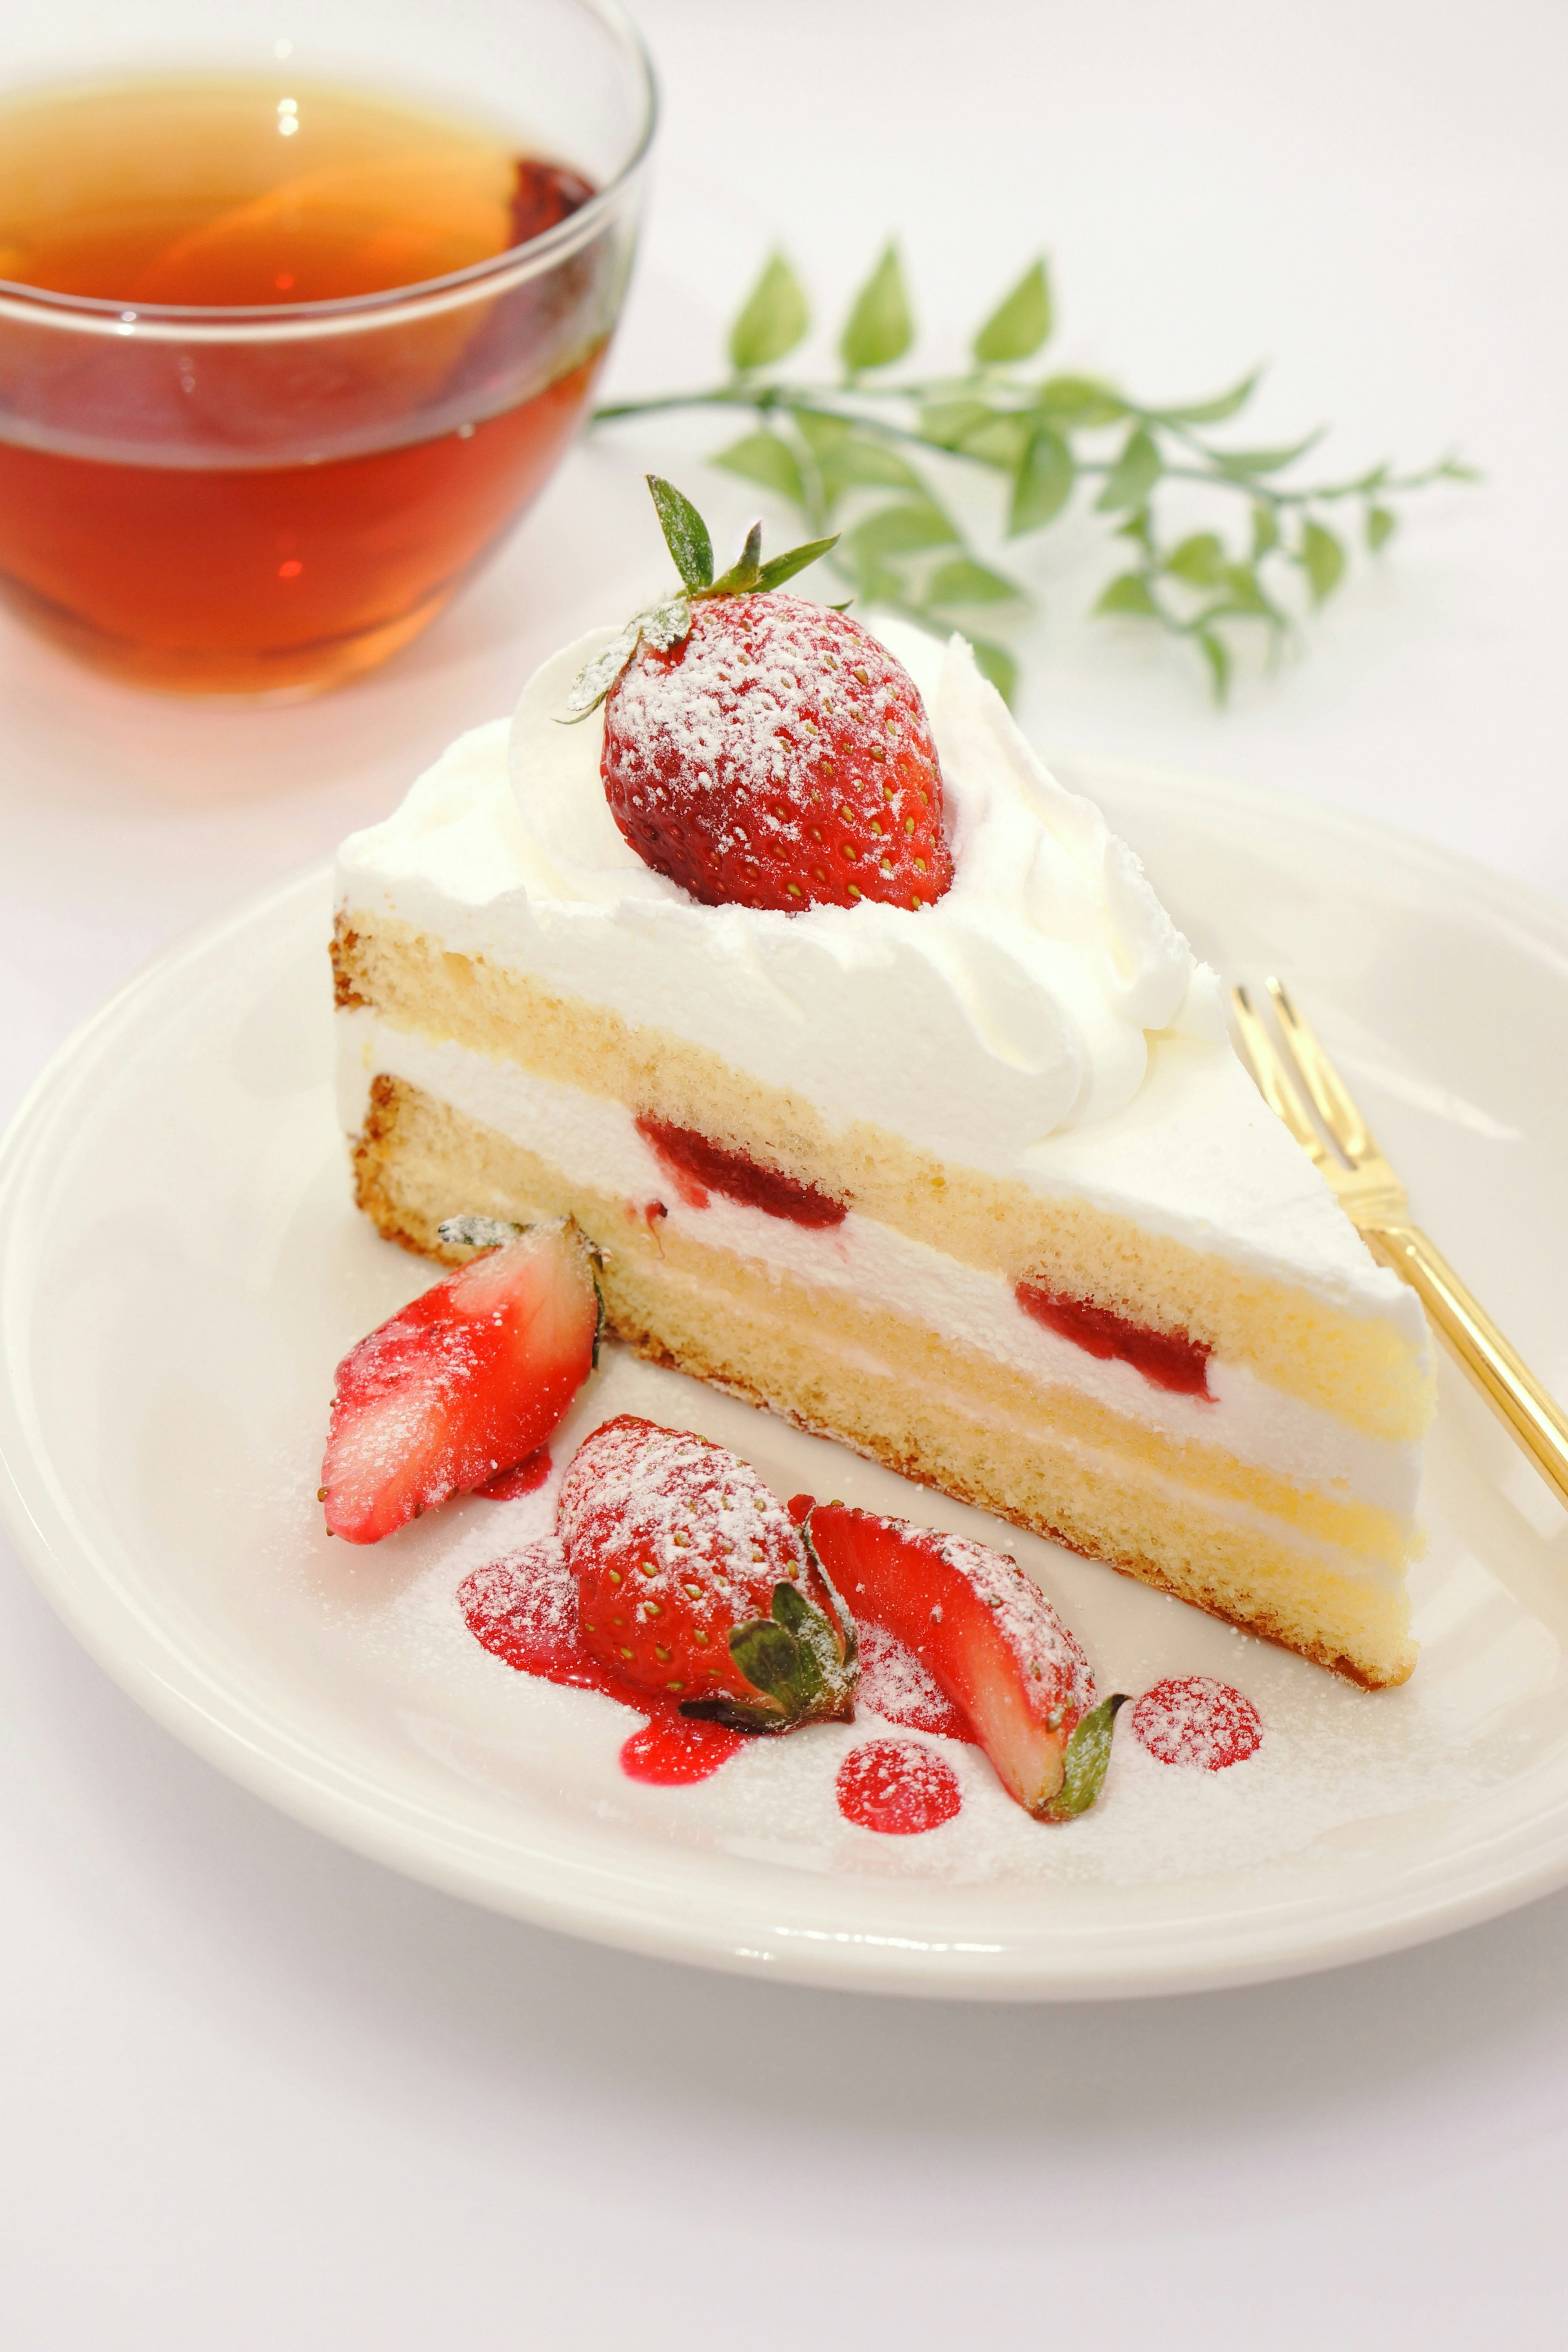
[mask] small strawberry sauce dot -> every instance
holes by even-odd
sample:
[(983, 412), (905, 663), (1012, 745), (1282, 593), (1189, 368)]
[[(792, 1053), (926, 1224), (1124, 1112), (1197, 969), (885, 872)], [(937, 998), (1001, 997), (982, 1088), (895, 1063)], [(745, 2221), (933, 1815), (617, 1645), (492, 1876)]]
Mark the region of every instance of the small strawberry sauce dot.
[(959, 1783), (950, 1765), (936, 1750), (916, 1741), (878, 1740), (857, 1746), (844, 1759), (837, 1778), (838, 1809), (846, 1818), (871, 1831), (892, 1835), (915, 1835), (935, 1828), (956, 1815), (963, 1806)]
[(1238, 1691), (1209, 1676), (1191, 1675), (1166, 1679), (1144, 1694), (1130, 1712), (1133, 1734), (1150, 1755), (1163, 1763), (1216, 1771), (1249, 1759), (1263, 1739), (1263, 1722), (1254, 1705)]
[(551, 1473), (552, 1459), (548, 1447), (542, 1447), (520, 1463), (500, 1473), (478, 1491), (486, 1497), (496, 1500), (513, 1499), (535, 1491), (545, 1484)]

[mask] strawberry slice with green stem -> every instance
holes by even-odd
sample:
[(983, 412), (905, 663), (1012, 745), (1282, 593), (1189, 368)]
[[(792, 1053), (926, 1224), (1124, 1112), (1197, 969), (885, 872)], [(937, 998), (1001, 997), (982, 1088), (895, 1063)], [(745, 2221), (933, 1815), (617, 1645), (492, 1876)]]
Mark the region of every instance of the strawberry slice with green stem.
[(358, 1544), (376, 1541), (449, 1496), (484, 1486), (546, 1444), (595, 1362), (602, 1312), (591, 1244), (569, 1219), (522, 1230), (458, 1220), (443, 1237), (488, 1243), (510, 1234), (416, 1297), (353, 1349), (338, 1368), (321, 1491), (329, 1531)]
[(813, 1506), (807, 1496), (791, 1502), (808, 1549), (855, 1613), (880, 1625), (910, 1647), (967, 1719), (1007, 1791), (1037, 1820), (1059, 1823), (1087, 1810), (1100, 1793), (1109, 1759), (1112, 1726), (1125, 1697), (1118, 1693), (1095, 1706), (1092, 1675), (1082, 1648), (1044, 1594), (1008, 1557), (973, 1542), (833, 1503)]

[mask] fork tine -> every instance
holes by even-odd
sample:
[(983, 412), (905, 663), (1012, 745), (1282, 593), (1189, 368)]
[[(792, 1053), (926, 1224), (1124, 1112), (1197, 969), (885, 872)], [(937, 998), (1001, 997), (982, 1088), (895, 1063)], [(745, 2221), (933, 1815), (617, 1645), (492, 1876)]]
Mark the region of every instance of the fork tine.
[(1270, 976), (1266, 982), (1286, 1042), (1313, 1104), (1331, 1138), (1353, 1168), (1382, 1156), (1364, 1118), (1308, 1022), (1298, 1013), (1281, 980)]
[(1244, 1052), (1263, 1098), (1318, 1167), (1325, 1171), (1334, 1163), (1259, 1015), (1254, 1008), (1246, 987), (1237, 983), (1228, 993)]

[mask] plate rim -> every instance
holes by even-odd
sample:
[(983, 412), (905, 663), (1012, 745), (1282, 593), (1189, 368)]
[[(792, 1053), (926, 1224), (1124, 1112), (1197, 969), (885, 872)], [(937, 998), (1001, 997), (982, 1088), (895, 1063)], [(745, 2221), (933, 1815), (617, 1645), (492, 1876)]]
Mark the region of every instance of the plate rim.
[[(1304, 1947), (1273, 1914), (1229, 1949), (1131, 1956), (1119, 1966), (1062, 1964), (1043, 1973), (1037, 1961), (952, 1941), (723, 1919), (729, 1906), (701, 1887), (710, 1916), (652, 1916), (639, 1896), (554, 1883), (562, 1857), (543, 1854), (545, 1883), (518, 1884), (515, 1855), (507, 1877), (485, 1868), (479, 1838), (458, 1853), (449, 1828), (422, 1834), (374, 1784), (354, 1791), (352, 1772), (330, 1787), (278, 1711), (268, 1717), (233, 1680), (220, 1686), (201, 1657), (143, 1612), (138, 1624), (109, 1562), (73, 1524), (69, 1504), (49, 1475), (47, 1452), (32, 1442), (26, 1401), (12, 1378), (14, 1285), (0, 1279), (0, 1514), (34, 1582), (90, 1657), (154, 1720), (231, 1779), (321, 1835), (435, 1887), (531, 1923), (670, 1960), (834, 1989), (962, 1999), (1067, 2000), (1179, 1994), (1321, 1972), (1452, 1934), (1532, 1901), (1568, 1882), (1568, 1801), (1549, 1807), (1491, 1850), (1491, 1869), (1472, 1870), (1459, 1888), (1407, 1889), (1397, 1916), (1353, 1916)], [(0, 1140), (0, 1269), (25, 1243), (19, 1222), (29, 1177), (71, 1106), (79, 1077), (122, 1024), (160, 994), (171, 975), (268, 917), (282, 921), (297, 901), (325, 900), (333, 861), (328, 856), (278, 877), (185, 929), (147, 961), (66, 1038), (31, 1085)], [(1568, 952), (1568, 910), (1548, 896), (1443, 845), (1296, 793), (1116, 754), (1061, 751), (1058, 761), (1074, 777), (1126, 793), (1182, 791), (1216, 813), (1274, 814), (1332, 840), (1362, 844), (1463, 892), (1555, 954)], [(1563, 1816), (1555, 1846), (1509, 1864), (1503, 1849), (1544, 1828), (1554, 1813)], [(755, 1877), (780, 1877), (773, 1865), (732, 1865), (732, 1888), (743, 1895)], [(85, 1606), (83, 1592), (95, 1588), (110, 1610)]]

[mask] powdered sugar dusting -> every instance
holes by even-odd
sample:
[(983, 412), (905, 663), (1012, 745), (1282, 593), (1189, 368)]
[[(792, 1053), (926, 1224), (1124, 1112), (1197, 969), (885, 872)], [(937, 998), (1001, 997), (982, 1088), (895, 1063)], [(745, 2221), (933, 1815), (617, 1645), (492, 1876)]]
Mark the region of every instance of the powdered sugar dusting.
[(809, 1583), (805, 1549), (788, 1513), (752, 1468), (728, 1450), (686, 1432), (672, 1431), (628, 1415), (599, 1427), (578, 1449), (563, 1479), (557, 1527), (568, 1554), (588, 1562), (608, 1553), (636, 1560), (639, 1607), (657, 1602), (707, 1631), (725, 1636), (732, 1624), (755, 1613), (781, 1575)]
[(1162, 1763), (1215, 1771), (1243, 1762), (1255, 1754), (1265, 1735), (1258, 1709), (1239, 1691), (1209, 1676), (1190, 1675), (1165, 1679), (1143, 1695), (1131, 1712), (1130, 1727), (1143, 1748)]
[(795, 908), (810, 903), (850, 904), (861, 897), (929, 906), (952, 881), (952, 861), (943, 839), (941, 770), (919, 692), (902, 666), (859, 624), (795, 597), (760, 593), (695, 605), (689, 636), (667, 656), (641, 647), (615, 685), (606, 705), (601, 774), (617, 827), (643, 861), (706, 901)]
[(915, 1653), (887, 1629), (867, 1622), (860, 1626), (859, 1653), (860, 1676), (857, 1693), (858, 1705), (892, 1725), (968, 1741), (974, 1738), (966, 1721)]
[(1094, 1704), (1095, 1681), (1084, 1649), (1042, 1591), (1009, 1557), (967, 1538), (943, 1534), (927, 1538), (945, 1564), (963, 1576), (994, 1615), (997, 1626), (1022, 1667), (1026, 1681), (1037, 1696), (1036, 1713), (1042, 1717), (1059, 1706), (1079, 1717)]

